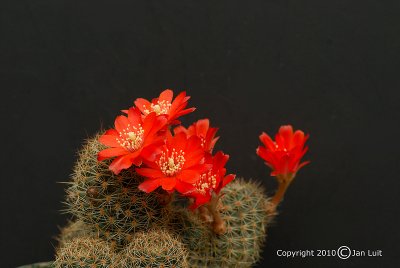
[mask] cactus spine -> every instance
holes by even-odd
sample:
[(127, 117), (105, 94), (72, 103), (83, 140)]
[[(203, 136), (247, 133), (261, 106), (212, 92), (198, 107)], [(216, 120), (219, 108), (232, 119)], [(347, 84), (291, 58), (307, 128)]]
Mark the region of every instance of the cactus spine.
[(145, 232), (137, 233), (130, 244), (121, 253), (121, 260), (119, 266), (124, 268), (133, 267), (154, 268), (158, 267), (169, 268), (185, 268), (189, 267), (187, 261), (187, 251), (182, 242), (165, 230), (158, 229)]
[(268, 209), (270, 203), (260, 186), (254, 183), (245, 181), (240, 178), (224, 187), (220, 208), (221, 214), (227, 225), (227, 230), (225, 234), (217, 236), (194, 214), (187, 211), (181, 211), (178, 215), (178, 223), (174, 225), (175, 231), (180, 234), (185, 244), (189, 249), (189, 262), (191, 267), (249, 267), (257, 262), (260, 258), (260, 252), (265, 239), (267, 225), (273, 218), (275, 213)]
[(104, 268), (115, 267), (115, 263), (119, 261), (118, 257), (112, 250), (110, 246), (107, 242), (98, 239), (87, 237), (79, 237), (65, 243), (58, 251), (56, 255), (56, 259), (54, 263), (55, 268), (79, 268), (77, 267), (86, 268)]
[(80, 152), (67, 193), (67, 210), (77, 219), (61, 231), (60, 243), (54, 265), (58, 268), (93, 267), (234, 267), (249, 267), (258, 261), (266, 233), (266, 227), (274, 217), (275, 213), (261, 186), (238, 178), (223, 189), (219, 207), (222, 219), (226, 222), (226, 234), (216, 235), (208, 223), (203, 221), (199, 216), (186, 208), (187, 202), (178, 198), (166, 207), (162, 202), (162, 194), (155, 192), (147, 194), (139, 190), (138, 186), (142, 179), (131, 168), (115, 176), (108, 168), (109, 162), (98, 162), (96, 158), (98, 152), (104, 148), (98, 141), (98, 135), (87, 141)]
[(88, 227), (83, 221), (79, 220), (75, 221), (69, 221), (66, 226), (60, 229), (60, 233), (58, 237), (56, 238), (58, 242), (58, 246), (61, 247), (67, 242), (71, 241), (75, 238), (84, 236), (89, 237), (96, 237), (96, 235), (93, 231), (93, 230)]
[(155, 226), (162, 226), (167, 222), (168, 208), (160, 203), (158, 193), (147, 194), (139, 190), (138, 186), (142, 179), (131, 169), (123, 171), (119, 175), (115, 175), (108, 169), (109, 161), (101, 162), (97, 161), (97, 153), (104, 148), (98, 141), (98, 135), (93, 138), (88, 140), (79, 154), (78, 160), (75, 166), (70, 185), (67, 190), (67, 199), (68, 211), (95, 231), (102, 237), (107, 240), (112, 242), (114, 246), (121, 247), (130, 242), (134, 233), (138, 231), (144, 231)]

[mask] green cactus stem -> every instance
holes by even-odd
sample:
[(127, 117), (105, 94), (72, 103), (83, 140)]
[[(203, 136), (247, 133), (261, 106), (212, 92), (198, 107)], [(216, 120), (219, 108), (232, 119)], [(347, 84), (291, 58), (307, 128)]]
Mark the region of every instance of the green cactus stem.
[(66, 210), (78, 219), (82, 221), (106, 240), (112, 242), (113, 246), (121, 247), (130, 242), (135, 232), (147, 230), (155, 226), (164, 226), (168, 221), (168, 205), (163, 204), (165, 198), (163, 193), (159, 191), (148, 194), (143, 192), (138, 189), (138, 185), (144, 180), (131, 169), (122, 171), (119, 175), (115, 175), (108, 168), (111, 161), (106, 161), (98, 162), (97, 155), (99, 151), (106, 148), (98, 142), (98, 134), (87, 141), (80, 152), (67, 192), (66, 204), (68, 208)]
[(172, 227), (181, 237), (183, 242), (189, 250), (189, 263), (190, 267), (250, 267), (259, 261), (263, 244), (266, 236), (266, 228), (276, 214), (270, 201), (266, 196), (261, 186), (255, 183), (246, 181), (242, 179), (237, 179), (222, 189), (222, 194), (218, 208), (222, 219), (226, 225), (226, 231), (223, 235), (218, 235), (214, 233), (209, 223), (201, 221), (200, 216), (182, 209), (176, 218), (175, 223)]
[(58, 237), (56, 238), (58, 242), (58, 247), (62, 247), (65, 243), (74, 239), (75, 238), (84, 236), (91, 237), (96, 237), (96, 235), (93, 230), (90, 229), (88, 225), (86, 225), (83, 221), (79, 220), (75, 221), (69, 221), (66, 226), (60, 229), (60, 233)]
[(88, 237), (79, 237), (67, 242), (61, 247), (57, 250), (56, 255), (56, 259), (54, 263), (54, 268), (111, 268), (116, 267), (115, 264), (118, 263), (119, 259), (118, 255), (114, 253), (109, 244), (101, 239), (97, 239)]
[(154, 268), (158, 267), (169, 268), (185, 268), (189, 267), (187, 261), (187, 250), (179, 239), (165, 230), (159, 229), (144, 232), (136, 233), (132, 241), (124, 250), (120, 252), (121, 260), (118, 267), (124, 268), (133, 267)]

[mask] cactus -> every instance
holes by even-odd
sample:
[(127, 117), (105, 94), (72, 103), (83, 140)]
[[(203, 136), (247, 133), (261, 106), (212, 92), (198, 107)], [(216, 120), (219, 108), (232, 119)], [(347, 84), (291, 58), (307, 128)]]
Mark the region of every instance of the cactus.
[(266, 227), (273, 219), (275, 215), (275, 210), (270, 210), (270, 201), (267, 199), (263, 189), (259, 184), (239, 179), (228, 185), (223, 191), (224, 194), (221, 199), (222, 206), (221, 210), (222, 216), (226, 222), (227, 226), (227, 230), (226, 234), (213, 239), (213, 247), (216, 251), (216, 256), (220, 256), (221, 260), (216, 260), (220, 267), (222, 266), (234, 267), (235, 265), (239, 267), (249, 267), (260, 259), (260, 253), (266, 237)]
[(150, 268), (154, 267), (173, 268), (184, 268), (189, 267), (187, 261), (187, 252), (182, 242), (165, 230), (157, 229), (141, 233), (136, 233), (131, 243), (121, 252), (120, 251), (121, 260), (118, 267), (137, 267)]
[(57, 250), (56, 255), (56, 259), (54, 263), (55, 268), (91, 268), (95, 267), (98, 268), (115, 267), (115, 264), (119, 262), (118, 255), (113, 252), (109, 244), (101, 239), (97, 239), (83, 236), (84, 237), (79, 237), (67, 242), (61, 247)]
[(227, 225), (227, 230), (225, 234), (218, 236), (211, 232), (207, 225), (200, 220), (197, 215), (186, 211), (177, 209), (177, 211), (172, 228), (181, 236), (184, 243), (189, 249), (189, 259), (190, 267), (249, 267), (257, 262), (260, 258), (260, 254), (265, 238), (267, 224), (271, 222), (275, 214), (274, 210), (269, 209), (270, 203), (266, 197), (262, 189), (258, 184), (251, 182), (247, 182), (242, 179), (238, 179), (224, 188), (220, 208), (221, 214)]
[(88, 140), (79, 154), (78, 160), (75, 166), (70, 185), (67, 190), (67, 212), (72, 213), (77, 219), (81, 220), (102, 237), (119, 248), (130, 242), (134, 233), (138, 231), (144, 231), (155, 226), (163, 226), (168, 220), (168, 207), (160, 203), (160, 194), (156, 193), (146, 194), (138, 189), (138, 185), (143, 179), (139, 176), (131, 169), (123, 171), (119, 175), (115, 175), (108, 169), (109, 161), (105, 161), (101, 162), (97, 161), (97, 153), (105, 147), (98, 142), (98, 135), (93, 138)]
[(299, 163), (309, 147), (304, 147), (308, 136), (300, 130), (294, 131), (291, 125), (281, 126), (274, 142), (265, 132), (259, 136), (263, 146), (259, 146), (256, 152), (272, 170), (271, 176), (275, 176), (280, 186), (272, 199), (267, 198), (260, 184), (235, 178), (235, 174), (228, 174), (225, 165), (230, 157), (221, 151), (213, 154), (213, 148), (219, 137), (215, 137), (217, 128), (210, 127), (209, 118), (198, 120), (187, 129), (181, 125), (179, 117), (191, 112), (196, 108), (186, 108), (189, 97), (183, 91), (173, 99), (174, 93), (168, 89), (150, 101), (142, 98), (135, 99), (133, 106), (115, 118), (114, 127), (99, 135), (87, 140), (80, 152), (73, 173), (71, 182), (68, 182), (65, 212), (72, 214), (74, 220), (61, 230), (55, 261), (51, 266), (58, 268), (131, 267), (182, 267), (249, 267), (259, 261), (266, 236), (266, 229), (276, 214), (276, 209), (298, 170), (310, 161)]
[(168, 226), (171, 232), (175, 233), (182, 241), (186, 245), (191, 255), (193, 251), (194, 252), (198, 252), (201, 250), (210, 246), (210, 240), (211, 230), (197, 215), (190, 211), (186, 208), (182, 207), (174, 207), (171, 217), (170, 216), (171, 220)]
[[(239, 179), (226, 186), (223, 190), (220, 207), (221, 216), (225, 220), (227, 229), (226, 234), (218, 236), (194, 213), (181, 206), (184, 202), (174, 202), (174, 206), (164, 206), (160, 200), (161, 194), (157, 193), (146, 194), (140, 191), (137, 187), (143, 179), (130, 169), (115, 175), (108, 169), (109, 162), (97, 162), (96, 155), (103, 147), (98, 141), (98, 135), (87, 141), (80, 153), (67, 194), (68, 211), (72, 213), (78, 220), (63, 230), (60, 239), (60, 247), (64, 249), (71, 239), (78, 236), (100, 237), (109, 242), (111, 248), (115, 247), (122, 250), (121, 267), (129, 267), (133, 262), (135, 267), (152, 267), (156, 264), (162, 263), (168, 267), (171, 263), (163, 261), (161, 254), (158, 258), (153, 257), (160, 249), (154, 245), (150, 246), (149, 241), (156, 237), (152, 232), (146, 233), (155, 227), (164, 228), (180, 238), (184, 246), (188, 251), (188, 261), (191, 267), (249, 267), (259, 260), (261, 248), (265, 238), (265, 227), (275, 215), (266, 207), (270, 204), (259, 185)], [(174, 252), (180, 256), (186, 255), (184, 247), (176, 246), (180, 253)], [(164, 238), (175, 246), (181, 242), (168, 238)], [(186, 259), (182, 257), (182, 261), (174, 267), (184, 267)], [(142, 245), (147, 245), (147, 251), (141, 255)], [(165, 230), (163, 236), (168, 236)], [(148, 260), (155, 261), (149, 264)]]
[(58, 246), (61, 247), (67, 242), (72, 240), (75, 238), (83, 236), (92, 237), (96, 237), (96, 235), (83, 221), (79, 220), (75, 221), (69, 221), (67, 225), (64, 227), (60, 229), (60, 233), (58, 237), (56, 238), (58, 242)]

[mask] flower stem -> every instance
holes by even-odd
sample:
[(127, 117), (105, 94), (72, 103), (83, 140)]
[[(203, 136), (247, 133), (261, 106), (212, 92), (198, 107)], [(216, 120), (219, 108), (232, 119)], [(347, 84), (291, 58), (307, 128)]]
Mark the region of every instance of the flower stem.
[(271, 202), (276, 206), (281, 202), (287, 189), (289, 185), (289, 183), (285, 181), (283, 181), (279, 183), (278, 189), (272, 199)]
[(220, 235), (224, 234), (226, 231), (226, 225), (224, 221), (221, 216), (219, 209), (218, 211), (218, 206), (219, 200), (221, 196), (214, 193), (213, 194), (211, 200), (211, 202), (205, 206), (208, 210), (212, 216), (212, 227), (215, 234)]
[(216, 210), (215, 212), (214, 210), (213, 217), (214, 221), (213, 222), (213, 230), (217, 235), (221, 235), (225, 233), (226, 231), (226, 227), (225, 223), (222, 218), (218, 210)]
[(273, 197), (271, 201), (275, 206), (276, 207), (282, 200), (284, 196), (287, 189), (294, 178), (295, 176), (295, 174), (291, 173), (290, 173), (280, 176), (277, 177), (279, 184), (278, 189)]
[(199, 210), (200, 217), (204, 222), (211, 223), (213, 222), (213, 217), (210, 213), (209, 209), (207, 208), (208, 207), (200, 206), (198, 210)]

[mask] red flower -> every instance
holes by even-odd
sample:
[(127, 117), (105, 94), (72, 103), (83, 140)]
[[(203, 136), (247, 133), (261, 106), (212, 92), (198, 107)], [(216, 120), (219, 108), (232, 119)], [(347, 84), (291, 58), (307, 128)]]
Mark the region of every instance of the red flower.
[(109, 129), (99, 138), (99, 142), (107, 146), (112, 147), (103, 150), (98, 153), (98, 162), (113, 157), (117, 157), (112, 162), (109, 167), (115, 174), (119, 174), (121, 170), (129, 168), (133, 165), (140, 166), (143, 159), (151, 160), (155, 158), (155, 154), (159, 151), (159, 147), (164, 143), (164, 137), (159, 135), (159, 130), (165, 126), (167, 120), (165, 116), (158, 116), (154, 113), (151, 113), (143, 119), (140, 111), (136, 108), (130, 108), (128, 111), (128, 116), (118, 116), (115, 120), (115, 129)]
[(201, 146), (201, 140), (195, 136), (188, 138), (184, 133), (180, 133), (174, 136), (167, 130), (167, 139), (159, 154), (154, 161), (145, 161), (145, 163), (148, 167), (135, 169), (137, 173), (147, 178), (144, 182), (139, 185), (139, 189), (148, 193), (153, 191), (160, 186), (166, 191), (171, 192), (175, 189), (180, 193), (184, 193), (195, 190), (193, 184), (199, 179), (201, 174), (210, 167), (204, 164), (204, 152)]
[(158, 98), (154, 98), (150, 103), (148, 100), (141, 98), (136, 99), (134, 103), (146, 117), (149, 113), (154, 112), (158, 115), (166, 115), (168, 119), (168, 124), (177, 124), (181, 123), (176, 119), (183, 115), (193, 112), (196, 108), (191, 108), (185, 109), (188, 103), (187, 102), (190, 98), (190, 96), (186, 96), (186, 92), (181, 92), (172, 102), (173, 96), (173, 91), (168, 89), (162, 92)]
[(183, 126), (179, 126), (174, 129), (174, 133), (176, 134), (182, 132), (186, 133), (189, 137), (194, 135), (200, 137), (202, 146), (206, 152), (211, 153), (219, 137), (215, 137), (216, 133), (218, 130), (218, 128), (213, 128), (209, 127), (209, 120), (207, 119), (201, 119), (194, 123), (187, 129)]
[(187, 194), (189, 196), (194, 198), (195, 200), (194, 204), (191, 207), (191, 209), (195, 209), (201, 205), (208, 203), (212, 197), (212, 192), (214, 192), (218, 195), (222, 188), (224, 187), (236, 177), (232, 174), (225, 176), (226, 172), (225, 164), (226, 164), (229, 158), (229, 155), (223, 154), (220, 150), (215, 156), (211, 157), (212, 156), (207, 157), (206, 162), (212, 165), (211, 169), (201, 174), (199, 180), (194, 183), (196, 190)]
[(273, 170), (271, 174), (273, 176), (295, 177), (294, 176), (300, 168), (309, 163), (309, 161), (300, 163), (301, 159), (309, 148), (304, 146), (304, 145), (309, 136), (305, 136), (301, 130), (298, 130), (293, 133), (292, 125), (287, 125), (285, 126), (281, 126), (275, 137), (275, 142), (264, 132), (260, 135), (260, 139), (265, 147), (261, 146), (257, 147), (257, 154), (265, 160), (266, 165), (270, 166)]

